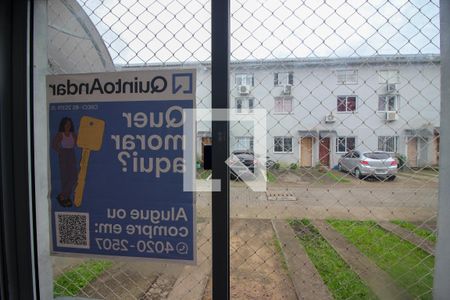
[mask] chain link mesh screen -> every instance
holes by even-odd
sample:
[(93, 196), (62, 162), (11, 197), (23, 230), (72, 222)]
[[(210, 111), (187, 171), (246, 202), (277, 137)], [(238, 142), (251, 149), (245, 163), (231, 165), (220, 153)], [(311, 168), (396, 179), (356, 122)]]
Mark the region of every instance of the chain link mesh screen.
[[(255, 128), (244, 122), (230, 122), (231, 150), (254, 174), (260, 172), (261, 163), (266, 165), (267, 192), (253, 192), (239, 173), (231, 175), (231, 294), (233, 299), (356, 299), (431, 298), (436, 235), (440, 102), (439, 8), (437, 0), (391, 1), (376, 0), (364, 1), (254, 1), (232, 0), (231, 5), (231, 42), (230, 107), (238, 114), (251, 115), (254, 109), (267, 109), (266, 158), (253, 155)], [(49, 22), (49, 69), (52, 74), (148, 68), (193, 67), (197, 69), (197, 108), (211, 108), (211, 14), (209, 1), (134, 1), (52, 0), (48, 2)], [(211, 243), (210, 194), (197, 193), (198, 243), (198, 265), (186, 267), (170, 264), (59, 258), (54, 259), (54, 296), (76, 296), (104, 299), (211, 299)], [(199, 122), (197, 136), (197, 179), (209, 180), (211, 172), (203, 169), (205, 145), (211, 145), (211, 126), (206, 122)]]
[[(438, 181), (440, 96), (439, 9), (437, 1), (231, 1), (231, 28), (232, 62), (230, 104), (240, 113), (251, 113), (252, 108), (267, 108), (267, 155), (266, 160), (268, 188), (266, 193), (255, 193), (241, 181), (233, 182), (231, 203), (232, 225), (231, 236), (233, 295), (244, 298), (361, 299), (431, 298), (436, 230), (437, 185)], [(231, 126), (233, 151), (253, 151), (252, 128), (235, 122)], [(254, 157), (256, 167), (262, 158)]]

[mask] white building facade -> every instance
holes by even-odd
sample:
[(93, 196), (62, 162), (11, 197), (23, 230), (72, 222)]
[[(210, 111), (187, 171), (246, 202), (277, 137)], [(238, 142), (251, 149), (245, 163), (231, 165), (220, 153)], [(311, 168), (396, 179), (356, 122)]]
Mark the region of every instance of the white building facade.
[[(267, 157), (286, 165), (295, 164), (301, 167), (313, 167), (319, 165), (335, 167), (340, 157), (349, 150), (374, 151), (380, 150), (404, 156), (409, 167), (437, 166), (439, 155), (440, 94), (440, 59), (438, 55), (397, 55), (335, 59), (310, 59), (251, 61), (232, 62), (230, 68), (230, 106), (238, 114), (253, 114), (252, 109), (261, 108), (267, 110)], [(197, 67), (197, 108), (211, 108), (211, 75), (210, 64), (185, 65), (184, 67)], [(230, 150), (253, 150), (253, 124), (230, 122)], [(210, 122), (200, 121), (197, 125), (197, 160), (203, 160), (203, 145), (211, 143)]]
[[(268, 156), (274, 160), (289, 163), (297, 163), (301, 166), (309, 167), (320, 164), (332, 167), (336, 165), (340, 156), (349, 150), (358, 149), (362, 151), (370, 151), (381, 150), (405, 156), (409, 167), (422, 167), (436, 165), (438, 161), (439, 128), (440, 116), (440, 69), (438, 56), (380, 56), (367, 58), (315, 60), (281, 61), (262, 63), (240, 63), (232, 65), (230, 106), (237, 109), (237, 113), (251, 113), (252, 108), (263, 108), (267, 110), (267, 136)], [(251, 132), (243, 125), (231, 124), (232, 149), (251, 148)]]

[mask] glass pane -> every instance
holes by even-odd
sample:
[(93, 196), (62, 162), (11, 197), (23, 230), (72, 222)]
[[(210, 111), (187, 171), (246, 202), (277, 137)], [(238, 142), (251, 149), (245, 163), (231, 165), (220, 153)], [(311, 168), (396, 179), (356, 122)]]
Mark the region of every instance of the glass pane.
[[(236, 299), (359, 299), (432, 298), (436, 228), (437, 187), (439, 172), (437, 168), (440, 118), (440, 98), (439, 1), (349, 1), (240, 1), (231, 1), (231, 73), (253, 73), (255, 85), (251, 92), (256, 118), (258, 109), (264, 110), (266, 128), (261, 136), (253, 126), (255, 150), (259, 141), (267, 140), (266, 163), (255, 164), (255, 173), (246, 180), (231, 180), (231, 298)], [(388, 163), (370, 161), (367, 157), (341, 158), (342, 154), (351, 149), (363, 153), (372, 153), (379, 150), (393, 151)], [(420, 234), (433, 246), (427, 251), (418, 245), (405, 242), (399, 231), (415, 237)], [(380, 270), (387, 276), (383, 288), (369, 283)], [(256, 190), (259, 175), (265, 180), (266, 190)], [(367, 261), (377, 267), (372, 271), (356, 262)], [(293, 98), (292, 105), (280, 103), (280, 99)], [(287, 72), (291, 88), (283, 88)], [(247, 129), (231, 126), (230, 132)], [(284, 145), (278, 140), (284, 136)]]
[(274, 138), (274, 151), (277, 152), (283, 152), (283, 139), (281, 138)]
[(337, 141), (337, 152), (346, 152), (346, 146), (345, 148), (346, 139), (344, 138), (338, 138)]
[(356, 98), (354, 97), (347, 97), (347, 111), (355, 111), (356, 109)]
[[(169, 190), (162, 184), (164, 173), (155, 188), (155, 194), (141, 194), (137, 198), (148, 199), (149, 220), (141, 223), (141, 239), (137, 245), (127, 244), (132, 231), (117, 219), (101, 224), (96, 224), (80, 217), (82, 213), (89, 213), (93, 206), (99, 204), (87, 196), (92, 190), (93, 169), (106, 163), (98, 160), (114, 142), (110, 136), (116, 134), (131, 134), (135, 128), (122, 129), (120, 120), (116, 124), (106, 123), (100, 151), (91, 149), (82, 206), (76, 207), (72, 185), (77, 178), (80, 166), (87, 162), (86, 157), (78, 143), (83, 140), (81, 120), (72, 117), (72, 125), (66, 134), (65, 125), (59, 130), (57, 122), (48, 128), (49, 107), (44, 96), (37, 88), (33, 114), (40, 116), (34, 125), (36, 155), (36, 215), (39, 222), (37, 226), (41, 299), (169, 299), (200, 299), (210, 294), (211, 256), (211, 205), (209, 192), (195, 192), (196, 208), (191, 220), (196, 226), (196, 232), (188, 232), (196, 238), (196, 264), (188, 265), (168, 260), (126, 259), (121, 257), (134, 246), (149, 255), (157, 253), (161, 257), (168, 257), (167, 253), (183, 253), (186, 249), (183, 244), (163, 243), (157, 237), (149, 238), (150, 234), (168, 229), (168, 235), (175, 235), (175, 227), (166, 227), (167, 221), (161, 220), (161, 211), (157, 208), (162, 199), (156, 198), (156, 194), (169, 195), (171, 191), (180, 188), (180, 182), (174, 183)], [(49, 0), (45, 2), (47, 13), (39, 11), (36, 16), (40, 27), (35, 31), (35, 53), (44, 59), (34, 61), (44, 72), (36, 76), (34, 86), (45, 86), (45, 75), (80, 74), (96, 74), (107, 72), (113, 77), (124, 71), (147, 71), (181, 69), (195, 69), (197, 74), (195, 107), (205, 109), (211, 108), (211, 4), (207, 1), (135, 1), (131, 2), (82, 0), (76, 1)], [(109, 251), (111, 256), (92, 257), (85, 254), (89, 250), (81, 249), (79, 257), (61, 256), (49, 256), (49, 232), (51, 216), (48, 208), (53, 206), (65, 215), (58, 224), (73, 228), (77, 236), (61, 236), (52, 243), (63, 241), (75, 244), (83, 240), (75, 237), (85, 237), (83, 227), (90, 226), (92, 234), (114, 228), (117, 234), (111, 239), (91, 240), (89, 251), (97, 248), (99, 244)], [(212, 171), (203, 169), (204, 156), (211, 145), (211, 122), (206, 117), (196, 124), (197, 131), (191, 136), (196, 147), (195, 174), (199, 181), (206, 184)], [(49, 169), (48, 157), (57, 153), (49, 147), (54, 137), (53, 131), (61, 131), (60, 139), (55, 142), (62, 161), (70, 165), (61, 164), (61, 169), (67, 176), (61, 176), (68, 191), (56, 197), (49, 190), (48, 178), (55, 176), (55, 168)], [(135, 197), (126, 197), (127, 188), (121, 189), (111, 183), (112, 174), (106, 172), (94, 182), (102, 181), (105, 189), (117, 189), (125, 195), (119, 204), (109, 199), (98, 199), (105, 208), (124, 208), (127, 213), (131, 213)], [(105, 98), (100, 106), (67, 105), (61, 108), (61, 114), (71, 116), (75, 114), (75, 109), (83, 110), (87, 117), (100, 118), (104, 109), (112, 100)], [(157, 158), (139, 145), (134, 151), (123, 151), (124, 156), (129, 154), (128, 167), (132, 166), (132, 156), (149, 162), (148, 157)], [(159, 135), (159, 129), (147, 127), (140, 129), (142, 145), (146, 144), (142, 136)], [(138, 123), (143, 122), (144, 114), (158, 124), (159, 116), (142, 108)], [(116, 165), (121, 169), (118, 153), (111, 153), (113, 158), (107, 166)], [(116, 114), (126, 123), (126, 119), (120, 116), (128, 111), (118, 107), (108, 118)], [(120, 83), (105, 83), (105, 91), (115, 85)], [(46, 53), (42, 52), (42, 41), (47, 42)], [(138, 173), (123, 173), (139, 179)], [(69, 89), (73, 90), (76, 84), (72, 81)], [(48, 16), (42, 21), (37, 16)], [(163, 169), (167, 168), (166, 162), (162, 162)], [(150, 231), (155, 225), (158, 231)], [(90, 214), (91, 221), (97, 217)], [(90, 126), (98, 123), (85, 123)], [(163, 219), (168, 217), (166, 210)]]
[(284, 138), (284, 151), (287, 152), (291, 152), (292, 150), (292, 138)]
[(388, 99), (388, 110), (391, 111), (396, 111), (397, 107), (396, 103), (397, 97), (395, 96), (389, 96)]
[(284, 112), (288, 112), (286, 113), (292, 112), (292, 99), (284, 99)]
[(275, 99), (275, 112), (283, 112), (283, 99)]
[(347, 149), (346, 151), (354, 150), (355, 148), (355, 138), (351, 137), (352, 138), (347, 138)]
[(345, 112), (346, 110), (346, 98), (344, 97), (338, 97), (337, 102), (337, 111), (341, 112)]

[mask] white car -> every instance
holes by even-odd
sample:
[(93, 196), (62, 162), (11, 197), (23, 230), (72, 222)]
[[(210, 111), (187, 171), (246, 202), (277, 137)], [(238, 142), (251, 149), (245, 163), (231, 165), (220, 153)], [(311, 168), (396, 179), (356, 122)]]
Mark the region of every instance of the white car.
[(350, 172), (360, 179), (372, 176), (382, 179), (393, 180), (395, 179), (397, 172), (397, 161), (387, 152), (378, 151), (372, 152), (361, 152), (356, 150), (352, 150), (345, 154), (339, 159), (338, 168), (341, 171)]

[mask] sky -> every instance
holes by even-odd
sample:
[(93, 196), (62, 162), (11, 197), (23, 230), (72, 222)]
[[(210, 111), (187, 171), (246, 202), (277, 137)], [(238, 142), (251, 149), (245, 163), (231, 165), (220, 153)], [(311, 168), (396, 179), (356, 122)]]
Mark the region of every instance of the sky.
[[(439, 54), (439, 0), (433, 0), (282, 0), (231, 0), (231, 61), (298, 58), (349, 57), (401, 54)], [(202, 62), (211, 60), (211, 16), (210, 1), (204, 0), (147, 0), (143, 1), (129, 0), (78, 0), (102, 36), (115, 64), (119, 65), (136, 64)]]

